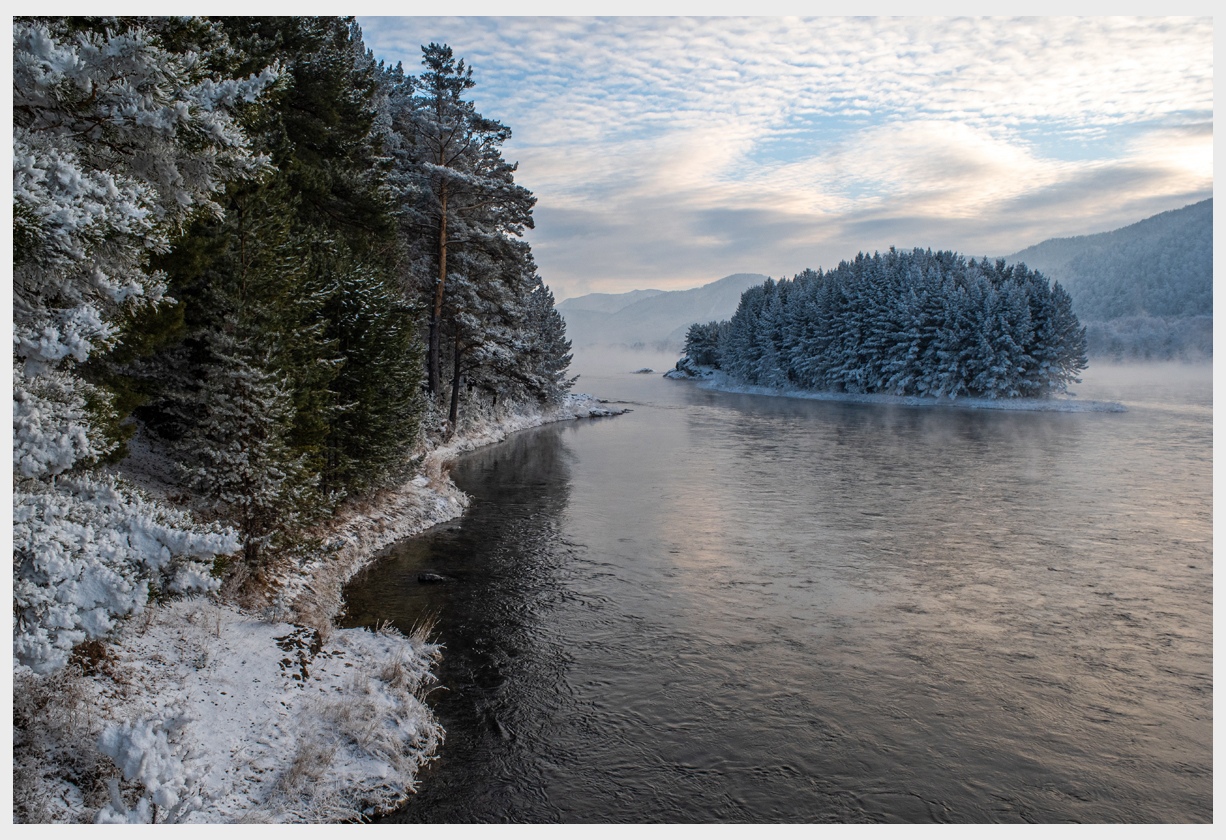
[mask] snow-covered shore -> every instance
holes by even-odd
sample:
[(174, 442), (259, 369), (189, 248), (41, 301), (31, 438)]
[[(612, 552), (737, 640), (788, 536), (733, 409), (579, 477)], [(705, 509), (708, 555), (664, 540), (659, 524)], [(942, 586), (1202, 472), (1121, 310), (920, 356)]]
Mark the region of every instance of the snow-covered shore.
[(722, 392), (848, 403), (890, 405), (913, 407), (948, 407), (993, 410), (1063, 412), (1067, 413), (1096, 412), (1118, 413), (1128, 411), (1125, 406), (1116, 402), (1081, 400), (1070, 397), (1032, 398), (1009, 398), (995, 399), (963, 396), (955, 398), (893, 395), (876, 393), (862, 394), (779, 389), (737, 383), (720, 371), (696, 367), (690, 370), (674, 369), (664, 374), (664, 378), (694, 380), (700, 388)]
[(388, 630), (335, 629), (343, 584), (385, 546), (461, 514), (469, 501), (449, 478), (449, 466), (459, 453), (503, 440), (513, 432), (555, 421), (620, 414), (587, 395), (572, 395), (554, 410), (488, 417), (446, 443), (425, 451), (411, 480), (349, 506), (318, 530), (323, 551), (273, 571), (265, 603), (237, 605), (232, 599), (196, 597), (149, 607), (104, 641), (90, 645), (80, 667), (42, 678), (26, 671), (15, 675), (14, 807), (19, 820), (34, 822), (318, 822), (351, 820), (393, 808), (414, 791), (417, 770), (432, 757), (444, 734), (422, 699), (434, 680), (430, 667), (440, 653), (422, 627), (410, 637)]

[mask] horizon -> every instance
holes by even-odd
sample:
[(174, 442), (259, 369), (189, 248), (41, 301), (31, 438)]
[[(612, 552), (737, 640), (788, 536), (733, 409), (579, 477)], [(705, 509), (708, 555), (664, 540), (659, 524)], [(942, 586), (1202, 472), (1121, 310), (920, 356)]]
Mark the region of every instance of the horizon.
[[(807, 267), (785, 274), (775, 275), (764, 272), (738, 271), (713, 280), (703, 281), (693, 286), (659, 289), (649, 287), (629, 289), (622, 292), (587, 292), (564, 298), (559, 297), (557, 301), (558, 305), (594, 294), (618, 295), (649, 291), (662, 293), (690, 291), (718, 283), (731, 277), (746, 274), (757, 275), (778, 281), (791, 278), (809, 268), (817, 270), (834, 266), (805, 266)], [(961, 254), (969, 259), (974, 258), (1005, 258), (1051, 241), (1080, 238), (1112, 233), (1167, 213), (1183, 210), (1213, 199), (1209, 198), (1165, 210), (1110, 230), (1098, 231), (1066, 237), (1053, 237), (1012, 250), (1009, 254), (987, 254), (981, 255)], [(855, 258), (854, 254), (841, 259), (848, 260)]]
[(475, 72), (471, 98), (480, 112), (512, 128), (503, 157), (519, 164), (517, 181), (537, 196), (536, 229), (527, 233), (542, 276), (559, 301), (593, 292), (615, 294), (638, 289), (683, 290), (738, 272), (784, 276), (874, 250), (921, 247), (975, 254), (1011, 254), (1045, 240), (1105, 232), (1212, 197), (1212, 18), (703, 18), (357, 17), (374, 57), (419, 73), (422, 43), (447, 43)]

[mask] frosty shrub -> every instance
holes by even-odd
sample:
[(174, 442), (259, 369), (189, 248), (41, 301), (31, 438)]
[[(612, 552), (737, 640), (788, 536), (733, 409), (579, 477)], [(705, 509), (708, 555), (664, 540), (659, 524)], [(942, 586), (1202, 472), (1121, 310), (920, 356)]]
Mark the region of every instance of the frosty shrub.
[(99, 811), (96, 821), (100, 823), (176, 823), (187, 812), (202, 805), (199, 795), (192, 793), (197, 781), (189, 767), (198, 767), (193, 762), (184, 763), (186, 748), (175, 740), (175, 736), (188, 721), (182, 717), (165, 720), (145, 720), (108, 726), (99, 738), (98, 749), (114, 761), (126, 781), (135, 784), (140, 792), (134, 804), (129, 806), (123, 797), (118, 778), (110, 779), (111, 802)]
[(204, 560), (238, 548), (231, 532), (195, 528), (187, 517), (159, 507), (111, 477), (60, 478), (45, 488), (34, 487), (14, 494), (14, 651), (17, 662), (41, 673), (62, 666), (74, 645), (103, 635), (114, 627), (115, 618), (142, 609), (153, 592), (175, 593), (207, 591), (217, 586)]

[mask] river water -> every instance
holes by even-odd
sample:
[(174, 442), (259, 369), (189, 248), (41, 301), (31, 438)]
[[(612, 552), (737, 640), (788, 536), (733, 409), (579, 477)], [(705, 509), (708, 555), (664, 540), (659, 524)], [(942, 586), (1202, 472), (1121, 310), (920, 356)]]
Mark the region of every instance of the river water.
[[(669, 358), (578, 358), (581, 388), (628, 404), (627, 416), (544, 426), (461, 458), (453, 477), (474, 499), (465, 517), (395, 546), (345, 591), (352, 626), (391, 621), (406, 631), (427, 620), (446, 651), (430, 701), (448, 732), (438, 758), (421, 776), (419, 792), (394, 821), (898, 822), (1202, 822), (1212, 820), (1212, 386), (1209, 366), (1091, 367), (1078, 396), (1126, 403), (1128, 413), (1063, 414), (859, 405), (719, 393), (659, 378)], [(422, 584), (423, 571), (446, 575), (448, 583)], [(657, 375), (631, 374), (646, 363)]]

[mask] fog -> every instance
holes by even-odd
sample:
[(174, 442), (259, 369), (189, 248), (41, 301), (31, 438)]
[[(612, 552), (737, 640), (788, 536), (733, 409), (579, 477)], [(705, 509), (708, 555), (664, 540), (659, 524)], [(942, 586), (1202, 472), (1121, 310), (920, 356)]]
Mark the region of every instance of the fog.
[[(1212, 820), (1212, 367), (1186, 364), (1091, 364), (1076, 398), (1121, 402), (1126, 413), (993, 411), (776, 398), (714, 391), (660, 378), (677, 355), (624, 348), (584, 348), (575, 355), (576, 388), (630, 407), (624, 416), (545, 427), (460, 458), (454, 476), (474, 502), (463, 519), (391, 554), (349, 598), (371, 626), (388, 619), (405, 629), (429, 614), (445, 650), (435, 702), (448, 740), (401, 819), (422, 821), (903, 822), (1178, 822)], [(440, 568), (455, 579), (446, 586), (420, 586), (417, 574)]]
[[(1213, 366), (1211, 361), (1195, 363), (1175, 361), (1126, 363), (1092, 360), (1081, 376), (1082, 382), (1070, 387), (1069, 393), (1079, 399), (1122, 403), (1128, 406), (1211, 410)], [(575, 348), (570, 372), (580, 377), (573, 389), (604, 398), (619, 399), (617, 394), (603, 393), (599, 386), (614, 387), (619, 375), (649, 368), (658, 376), (673, 368), (682, 352), (631, 348), (624, 346), (603, 345)]]

